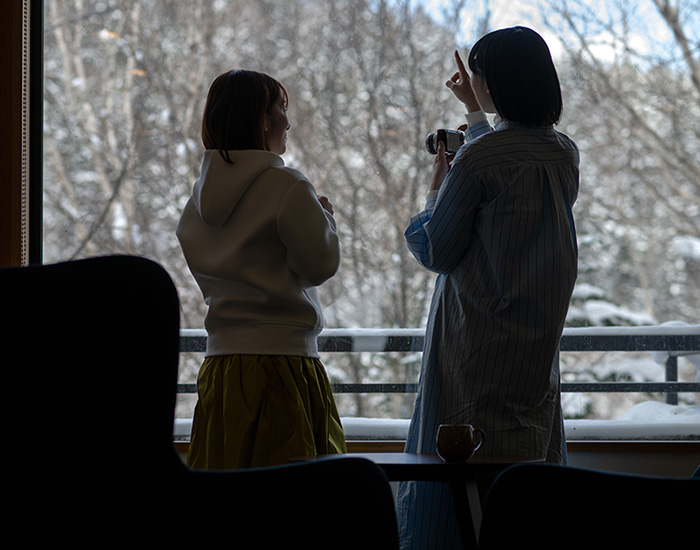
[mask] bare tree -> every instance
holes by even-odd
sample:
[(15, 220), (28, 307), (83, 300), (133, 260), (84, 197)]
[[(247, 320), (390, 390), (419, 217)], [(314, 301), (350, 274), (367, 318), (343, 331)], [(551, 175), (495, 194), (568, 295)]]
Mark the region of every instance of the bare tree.
[(648, 313), (660, 322), (672, 319), (693, 321), (700, 301), (699, 286), (693, 272), (693, 260), (676, 247), (679, 237), (700, 240), (700, 89), (698, 75), (698, 2), (672, 2), (664, 0), (606, 3), (607, 10), (589, 8), (586, 3), (557, 0), (549, 3), (548, 21), (565, 46), (566, 57), (563, 84), (567, 100), (565, 121), (583, 151), (581, 200), (576, 212), (582, 241), (580, 280), (600, 286), (614, 302)]
[[(169, 270), (179, 288), (184, 327), (199, 327), (205, 311), (200, 294), (186, 268), (174, 236), (175, 225), (197, 175), (202, 148), (199, 138), (200, 119), (207, 88), (216, 75), (233, 68), (249, 68), (270, 73), (290, 90), (292, 126), (286, 162), (302, 169), (335, 204), (343, 246), (343, 261), (339, 275), (323, 288), (329, 327), (414, 327), (422, 324), (431, 294), (433, 276), (418, 266), (405, 249), (403, 232), (410, 216), (422, 209), (431, 161), (422, 147), (426, 134), (440, 126), (456, 126), (462, 122), (442, 84), (451, 67), (455, 21), (450, 29), (440, 25), (421, 7), (409, 2), (331, 0), (280, 2), (204, 1), (178, 3), (161, 0), (65, 0), (48, 3), (46, 31), (47, 179), (47, 256), (52, 259), (119, 252), (145, 255), (157, 259)], [(403, 358), (336, 354), (328, 358), (334, 379), (346, 381), (415, 379), (416, 362), (406, 365)], [(377, 404), (389, 412), (406, 401), (358, 396), (348, 406), (360, 415)], [(196, 359), (180, 378), (194, 377)]]
[[(452, 50), (469, 44), (492, 24), (488, 1), (476, 19), (467, 0), (454, 0), (437, 13), (411, 0), (170, 1), (166, 0), (57, 0), (47, 3), (45, 31), (46, 65), (45, 251), (47, 261), (110, 253), (133, 253), (156, 259), (167, 268), (179, 289), (183, 328), (201, 327), (205, 309), (201, 295), (187, 269), (173, 232), (198, 172), (201, 158), (200, 119), (209, 84), (220, 73), (235, 68), (261, 70), (280, 80), (289, 89), (291, 127), (286, 162), (302, 170), (334, 204), (343, 246), (341, 272), (322, 288), (328, 327), (423, 327), (435, 279), (408, 254), (403, 235), (408, 219), (423, 208), (431, 161), (423, 146), (426, 134), (440, 127), (458, 127), (464, 114), (442, 83), (454, 71)], [(670, 317), (691, 320), (700, 303), (692, 265), (673, 248), (676, 237), (700, 237), (698, 153), (700, 149), (697, 30), (697, 2), (647, 1), (669, 31), (673, 48), (639, 50), (630, 23), (636, 12), (626, 3), (611, 3), (610, 19), (601, 21), (583, 2), (551, 0), (549, 22), (566, 43), (567, 60), (561, 72), (567, 104), (566, 130), (577, 140), (584, 154), (583, 186), (577, 216), (581, 238), (581, 281), (599, 285), (610, 299), (649, 312), (662, 321)], [(325, 358), (334, 381), (415, 382), (418, 356), (368, 354), (332, 354)], [(343, 400), (344, 414), (407, 416), (414, 397), (357, 395)], [(199, 357), (184, 360), (181, 381), (194, 381)], [(599, 44), (603, 38), (615, 56), (601, 58)], [(466, 23), (476, 32), (474, 38), (461, 33)]]

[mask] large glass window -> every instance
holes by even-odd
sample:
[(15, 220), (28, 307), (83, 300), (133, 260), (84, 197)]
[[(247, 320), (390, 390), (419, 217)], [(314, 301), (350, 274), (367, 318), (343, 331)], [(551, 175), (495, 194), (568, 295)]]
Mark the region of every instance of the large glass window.
[[(548, 40), (560, 73), (566, 110), (560, 126), (581, 148), (581, 192), (575, 210), (579, 235), (580, 273), (569, 317), (569, 326), (661, 324), (670, 320), (697, 324), (700, 307), (700, 3), (696, 1), (645, 0), (638, 2), (566, 0), (517, 1), (511, 0), (284, 0), (51, 0), (45, 8), (45, 153), (44, 262), (111, 253), (132, 253), (154, 258), (166, 267), (179, 287), (183, 328), (201, 328), (205, 308), (186, 267), (173, 232), (198, 171), (202, 148), (199, 138), (200, 118), (209, 84), (219, 74), (234, 67), (265, 71), (281, 81), (289, 91), (291, 128), (285, 162), (303, 171), (333, 202), (342, 239), (343, 261), (339, 274), (321, 289), (328, 328), (423, 327), (434, 278), (415, 263), (404, 245), (403, 231), (410, 216), (422, 209), (432, 160), (423, 147), (426, 135), (440, 127), (455, 128), (464, 122), (463, 112), (443, 83), (454, 72), (452, 51), (464, 51), (486, 30), (518, 24), (534, 27)], [(334, 381), (403, 382), (417, 380), (420, 354), (328, 354), (324, 359)], [(663, 380), (663, 366), (643, 353), (618, 356), (593, 354), (563, 355), (563, 379)], [(580, 394), (564, 396), (569, 418), (616, 418), (637, 402), (664, 397), (635, 394)], [(409, 417), (414, 396), (359, 395), (340, 398), (343, 415)], [(200, 358), (184, 357), (181, 382), (193, 382)], [(680, 379), (694, 380), (697, 369), (690, 360), (679, 360)], [(697, 395), (682, 394), (680, 403), (697, 406)]]

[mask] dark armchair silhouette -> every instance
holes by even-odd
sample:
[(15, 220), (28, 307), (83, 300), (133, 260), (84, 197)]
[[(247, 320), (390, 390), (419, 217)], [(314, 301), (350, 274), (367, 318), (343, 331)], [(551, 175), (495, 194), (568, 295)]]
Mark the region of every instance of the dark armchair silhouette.
[(174, 449), (172, 438), (178, 369), (179, 307), (176, 289), (164, 268), (149, 260), (128, 256), (110, 256), (43, 266), (0, 269), (0, 291), (4, 419), (8, 427), (4, 456), (3, 500), (8, 504), (6, 540), (16, 535), (23, 544), (56, 545), (68, 543), (75, 548), (97, 548), (158, 542), (159, 546), (226, 542), (233, 548), (272, 548), (295, 546), (302, 540), (305, 548), (397, 548), (396, 524), (389, 485), (381, 470), (370, 462), (357, 459), (326, 461), (236, 472), (198, 472), (187, 469)]
[(688, 478), (666, 478), (626, 474), (544, 464), (514, 466), (506, 470), (495, 480), (486, 499), (480, 537), (480, 549), (526, 548), (533, 545), (542, 548), (571, 546), (577, 548), (668, 548), (687, 543), (689, 533), (693, 533), (697, 520), (697, 507), (700, 496), (700, 480)]

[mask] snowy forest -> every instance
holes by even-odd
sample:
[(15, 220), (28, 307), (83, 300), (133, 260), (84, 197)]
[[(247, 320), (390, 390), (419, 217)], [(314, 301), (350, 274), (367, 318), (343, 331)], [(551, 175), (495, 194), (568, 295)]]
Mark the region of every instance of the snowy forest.
[[(423, 207), (433, 158), (424, 149), (425, 136), (438, 128), (456, 128), (464, 122), (464, 111), (443, 83), (454, 73), (453, 51), (458, 48), (465, 58), (471, 43), (490, 30), (517, 24), (533, 27), (549, 41), (564, 94), (564, 116), (557, 128), (574, 138), (581, 152), (581, 188), (574, 211), (579, 239), (579, 275), (567, 322), (570, 327), (652, 325), (672, 321), (698, 324), (700, 294), (700, 0), (545, 0), (522, 3), (496, 0), (185, 0), (46, 0), (45, 5), (44, 263), (114, 253), (137, 254), (156, 260), (167, 269), (179, 290), (182, 328), (202, 328), (205, 306), (182, 256), (173, 231), (198, 174), (201, 157), (200, 122), (208, 87), (216, 75), (237, 67), (270, 73), (288, 89), (290, 128), (285, 162), (305, 173), (320, 192), (332, 200), (342, 242), (343, 258), (340, 273), (320, 289), (328, 328), (423, 328), (435, 278), (412, 259), (402, 236), (409, 218)], [(419, 354), (333, 353), (322, 357), (333, 382), (416, 382), (420, 363)], [(590, 353), (561, 355), (564, 380), (663, 380), (663, 368), (647, 354)], [(342, 415), (407, 418), (412, 410), (413, 395), (340, 395)], [(564, 396), (569, 418), (613, 417), (635, 402), (663, 396), (619, 395)], [(194, 382), (201, 357), (182, 355), (180, 382)], [(694, 380), (697, 370), (689, 360), (679, 361), (681, 379)], [(191, 415), (192, 397), (181, 399), (179, 415)], [(698, 395), (682, 394), (681, 402), (696, 405)], [(132, 329), (148, 331), (139, 318)]]

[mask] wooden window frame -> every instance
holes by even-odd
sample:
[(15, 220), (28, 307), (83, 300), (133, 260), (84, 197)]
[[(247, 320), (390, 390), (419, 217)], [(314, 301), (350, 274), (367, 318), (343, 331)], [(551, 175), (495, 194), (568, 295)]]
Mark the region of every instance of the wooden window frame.
[(17, 266), (42, 263), (43, 183), (43, 0), (10, 0), (0, 3), (0, 57), (9, 74), (0, 83), (0, 123), (4, 129), (0, 136), (0, 166), (3, 171), (0, 180), (0, 266)]

